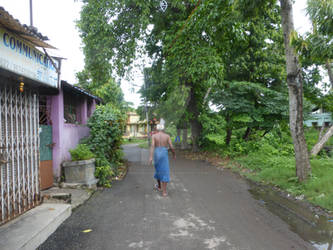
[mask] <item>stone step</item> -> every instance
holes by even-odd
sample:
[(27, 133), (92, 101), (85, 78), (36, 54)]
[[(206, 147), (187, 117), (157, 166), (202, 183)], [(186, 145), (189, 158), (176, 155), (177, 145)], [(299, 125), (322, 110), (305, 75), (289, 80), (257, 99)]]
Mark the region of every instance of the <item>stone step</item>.
[(43, 203), (58, 203), (67, 204), (71, 204), (71, 199), (72, 201), (71, 194), (72, 193), (61, 193), (58, 192), (54, 193), (46, 193), (42, 194)]

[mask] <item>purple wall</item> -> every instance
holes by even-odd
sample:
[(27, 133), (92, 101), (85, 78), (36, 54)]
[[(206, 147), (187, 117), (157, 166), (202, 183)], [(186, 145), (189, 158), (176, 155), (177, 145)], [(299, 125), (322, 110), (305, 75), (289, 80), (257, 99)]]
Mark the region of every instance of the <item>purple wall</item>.
[(64, 139), (62, 145), (62, 149), (61, 158), (62, 156), (61, 162), (71, 160), (70, 154), (69, 153), (69, 149), (71, 149), (75, 148), (78, 143), (79, 143), (80, 139), (89, 135), (89, 128), (85, 126), (81, 125), (69, 124), (64, 124), (63, 133)]
[(52, 132), (53, 141), (54, 145), (52, 154), (53, 156), (53, 176), (57, 182), (60, 176), (60, 168), (62, 160), (61, 161), (62, 149), (62, 142), (64, 138), (63, 133), (64, 117), (64, 113), (63, 92), (59, 90), (59, 94), (56, 96), (50, 96), (51, 110)]
[(62, 88), (57, 96), (51, 96), (47, 99), (51, 106), (51, 116), (53, 131), (53, 141), (54, 145), (53, 150), (53, 173), (55, 181), (59, 181), (61, 174), (61, 166), (62, 162), (70, 160), (69, 149), (75, 148), (78, 143), (79, 143), (80, 139), (89, 135), (89, 129), (86, 125), (88, 118), (88, 114), (91, 115), (96, 108), (96, 104), (95, 100), (90, 100), (91, 106), (90, 104), (88, 108), (88, 99), (89, 97), (82, 95), (82, 100), (77, 108), (80, 116), (80, 120), (82, 125), (64, 123), (64, 95)]

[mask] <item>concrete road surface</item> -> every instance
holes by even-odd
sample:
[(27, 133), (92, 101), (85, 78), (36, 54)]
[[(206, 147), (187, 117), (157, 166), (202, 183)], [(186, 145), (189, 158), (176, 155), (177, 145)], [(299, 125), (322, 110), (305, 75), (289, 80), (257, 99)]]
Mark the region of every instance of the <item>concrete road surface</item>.
[[(257, 200), (253, 199), (249, 192), (247, 183), (243, 180), (226, 170), (221, 171), (202, 161), (190, 161), (179, 157), (176, 161), (170, 160), (171, 176), (171, 181), (167, 188), (169, 196), (165, 198), (157, 191), (153, 191), (153, 167), (147, 166), (148, 152), (133, 145), (123, 147), (127, 158), (131, 163), (128, 174), (124, 180), (113, 184), (112, 188), (95, 193), (88, 202), (74, 211), (72, 215), (39, 249), (93, 249), (159, 249), (163, 250), (192, 249), (237, 249), (268, 250), (279, 249), (283, 250), (292, 249), (312, 249), (311, 245), (303, 240), (289, 229), (287, 224), (261, 206)], [(88, 228), (92, 231), (84, 233)]]

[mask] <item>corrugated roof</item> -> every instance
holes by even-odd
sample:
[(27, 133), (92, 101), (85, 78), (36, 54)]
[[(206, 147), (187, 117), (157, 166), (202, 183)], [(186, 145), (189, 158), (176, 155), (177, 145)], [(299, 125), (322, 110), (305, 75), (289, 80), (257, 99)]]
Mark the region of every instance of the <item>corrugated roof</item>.
[(91, 94), (85, 90), (78, 87), (70, 84), (67, 82), (62, 80), (61, 82), (62, 86), (66, 87), (77, 93), (86, 95), (96, 100), (100, 103), (102, 103), (102, 99), (98, 97)]
[(32, 43), (36, 46), (46, 48), (57, 49), (44, 41), (49, 40), (47, 36), (43, 36), (42, 34), (38, 32), (37, 28), (21, 24), (18, 19), (16, 19), (11, 15), (2, 7), (0, 5), (0, 25), (7, 29), (8, 30), (18, 35), (26, 40), (31, 42)]

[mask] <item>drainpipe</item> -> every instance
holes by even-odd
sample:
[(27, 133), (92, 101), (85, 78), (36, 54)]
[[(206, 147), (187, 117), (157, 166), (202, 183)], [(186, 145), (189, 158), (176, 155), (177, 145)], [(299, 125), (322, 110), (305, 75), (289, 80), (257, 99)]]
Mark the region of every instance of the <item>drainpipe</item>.
[(58, 86), (57, 86), (59, 90), (61, 87), (61, 77), (60, 79), (61, 71), (61, 64), (62, 60), (60, 58), (58, 61), (58, 71), (57, 69), (58, 77)]
[(33, 13), (32, 4), (32, 0), (30, 0), (30, 25), (32, 28), (33, 24)]

